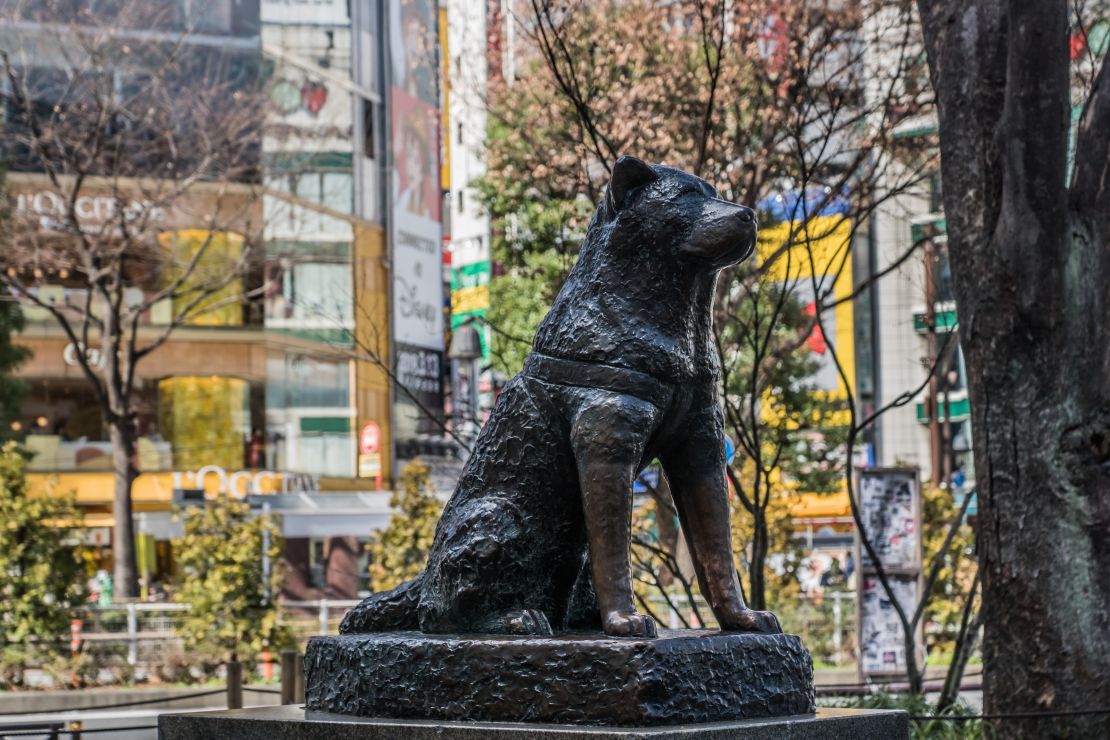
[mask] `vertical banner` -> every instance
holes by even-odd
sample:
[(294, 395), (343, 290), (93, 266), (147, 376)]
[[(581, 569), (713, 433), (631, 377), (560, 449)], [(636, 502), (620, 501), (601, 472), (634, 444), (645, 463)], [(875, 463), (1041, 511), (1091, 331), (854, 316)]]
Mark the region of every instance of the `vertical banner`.
[[(856, 532), (857, 561), (860, 565), (857, 592), (859, 635), (859, 667), (861, 682), (876, 677), (891, 678), (905, 676), (907, 671), (904, 632), (894, 606), (894, 600), (911, 616), (920, 596), (922, 584), (921, 494), (917, 468), (872, 468), (858, 471), (857, 488), (860, 514), (866, 534), (890, 584), (894, 599), (887, 594), (876, 573), (875, 563), (863, 547), (860, 532)], [(924, 657), (923, 627), (919, 624), (914, 641), (917, 656)]]
[(394, 358), (397, 375), (395, 430), (399, 445), (417, 435), (440, 434), (435, 418), (442, 417), (443, 403), (444, 304), (442, 254), (442, 218), (441, 209), (437, 18), (435, 4), (430, 0), (389, 0), (390, 83), (392, 176), (391, 201), (391, 246), (392, 260), (391, 307), (393, 319)]

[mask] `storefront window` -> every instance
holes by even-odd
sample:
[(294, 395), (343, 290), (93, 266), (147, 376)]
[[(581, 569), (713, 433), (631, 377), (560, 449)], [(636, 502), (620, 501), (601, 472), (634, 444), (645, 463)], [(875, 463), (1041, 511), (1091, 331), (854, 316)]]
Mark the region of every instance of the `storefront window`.
[[(12, 423), (10, 431), (20, 438), (23, 445), (32, 455), (29, 465), (31, 472), (107, 471), (112, 469), (111, 444), (98, 401), (91, 387), (81, 378), (36, 378), (28, 380), (28, 390), (21, 417)], [(170, 447), (157, 430), (157, 394), (153, 387), (137, 389), (133, 398), (139, 426), (138, 461), (140, 471), (168, 470), (171, 463)]]
[(215, 465), (231, 470), (244, 468), (246, 444), (249, 438), (249, 383), (236, 378), (211, 376), (207, 377), (177, 377), (164, 379), (158, 383), (160, 429), (173, 448), (173, 468), (179, 470), (194, 470), (207, 465)]
[[(172, 318), (187, 310), (193, 317), (185, 323), (198, 326), (239, 326), (243, 324), (243, 303), (235, 298), (243, 293), (242, 281), (237, 278), (227, 281), (227, 276), (237, 272), (242, 257), (244, 238), (239, 234), (191, 229), (159, 235), (159, 241), (164, 252), (163, 282), (167, 286), (184, 276), (183, 284), (171, 306), (162, 307), (172, 309)], [(202, 249), (202, 254), (194, 266), (193, 261)]]

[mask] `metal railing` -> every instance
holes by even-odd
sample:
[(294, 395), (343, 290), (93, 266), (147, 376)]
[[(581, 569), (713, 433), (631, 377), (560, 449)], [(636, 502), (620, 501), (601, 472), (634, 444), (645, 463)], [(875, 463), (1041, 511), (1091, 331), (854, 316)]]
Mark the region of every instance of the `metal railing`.
[[(132, 667), (158, 662), (163, 653), (158, 647), (181, 646), (179, 631), (182, 616), (189, 611), (190, 605), (170, 602), (131, 602), (111, 605), (93, 605), (83, 608), (80, 614), (81, 626), (73, 639), (96, 646), (110, 647), (120, 646), (120, 653), (125, 652), (127, 664)], [(358, 604), (358, 600), (317, 599), (319, 600), (281, 601), (278, 605), (285, 623), (289, 625), (298, 638), (304, 639), (314, 634), (334, 634), (340, 621), (348, 609)]]

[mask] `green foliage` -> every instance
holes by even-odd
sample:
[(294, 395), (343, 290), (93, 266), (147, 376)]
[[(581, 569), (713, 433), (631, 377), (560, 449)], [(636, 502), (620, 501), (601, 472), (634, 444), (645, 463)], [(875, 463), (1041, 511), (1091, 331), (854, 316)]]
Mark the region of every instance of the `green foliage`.
[(541, 192), (530, 179), (513, 176), (522, 168), (528, 167), (529, 149), (523, 148), (514, 126), (525, 125), (524, 109), (511, 106), (514, 99), (512, 93), (502, 103), (503, 113), (513, 125), (495, 116), (488, 130), (490, 155), (503, 165), (475, 183), (493, 222), (492, 256), (498, 267), (490, 286), (490, 308), (487, 318), (494, 328), (491, 352), (494, 368), (509, 376), (519, 372), (535, 332), (574, 263), (581, 238), (594, 207), (588, 198), (576, 196), (573, 189), (559, 189), (554, 184), (541, 182), (547, 192)]
[[(187, 651), (207, 671), (228, 660), (239, 660), (252, 669), (265, 647), (275, 653), (292, 642), (289, 630), (282, 624), (272, 594), (279, 588), (283, 578), (281, 564), (282, 540), (280, 528), (273, 516), (252, 516), (248, 503), (222, 495), (203, 506), (184, 511), (184, 537), (174, 542), (174, 556), (179, 569), (176, 600), (191, 605), (179, 628)], [(262, 557), (265, 531), (269, 533), (268, 557), (272, 566), (268, 579), (264, 577)]]
[[(541, 59), (518, 71), (516, 83), (498, 89), (492, 99), (487, 134), (488, 174), (477, 184), (493, 221), (494, 276), (488, 318), (493, 328), (494, 367), (510, 376), (520, 369), (536, 327), (564, 281), (615, 156), (623, 152), (697, 172), (718, 187), (722, 197), (752, 203), (798, 179), (795, 149), (779, 137), (809, 125), (781, 118), (783, 80), (767, 74), (755, 44), (732, 38), (717, 49), (709, 38), (674, 20), (686, 12), (697, 18), (703, 6), (639, 2), (583, 4), (559, 15), (560, 40), (567, 48), (557, 74)], [(783, 287), (753, 260), (721, 275), (716, 312), (726, 399), (726, 428), (740, 451), (734, 469), (750, 507), (736, 506), (738, 555), (758, 593), (754, 603), (762, 605), (765, 588), (789, 590), (800, 555), (792, 544), (789, 499), (798, 492), (842, 491), (847, 427), (842, 403), (806, 382), (818, 366), (805, 343), (813, 324), (796, 295), (783, 295)], [(767, 551), (786, 553), (784, 577), (765, 566)], [(574, 102), (556, 81), (572, 75), (583, 98)], [(717, 97), (710, 96), (707, 62), (718, 68)], [(798, 91), (808, 89), (808, 79), (795, 79)], [(750, 24), (737, 20), (738, 34)]]
[[(933, 588), (925, 611), (926, 633), (930, 651), (949, 652), (953, 650), (963, 610), (975, 576), (976, 565), (974, 529), (965, 516), (951, 543), (948, 552)], [(930, 567), (943, 544), (951, 524), (960, 512), (951, 491), (926, 484), (923, 488), (923, 546), (926, 568)]]
[[(763, 569), (766, 601), (777, 609), (795, 610), (799, 592), (796, 575), (803, 553), (795, 541), (791, 511), (802, 493), (832, 494), (843, 490), (847, 423), (844, 401), (813, 385), (820, 364), (805, 342), (815, 328), (812, 315), (806, 312), (797, 293), (748, 264), (733, 272), (729, 298), (718, 303), (717, 330), (721, 355), (726, 435), (735, 441), (737, 452), (731, 467), (741, 488), (733, 500), (733, 544), (751, 585), (753, 569)], [(754, 548), (758, 537), (766, 537), (766, 550), (781, 556), (771, 569)], [(742, 501), (764, 510), (753, 516)], [(760, 594), (752, 593), (752, 600), (758, 605)]]
[(17, 346), (12, 343), (12, 335), (23, 329), (23, 318), (18, 305), (4, 289), (0, 287), (0, 438), (11, 434), (11, 422), (19, 417), (27, 384), (22, 380), (12, 377), (14, 370), (31, 354), (26, 348)]
[(431, 486), (429, 467), (417, 458), (407, 463), (401, 471), (401, 490), (393, 492), (390, 505), (399, 510), (392, 517), (386, 529), (375, 533), (368, 546), (370, 557), (370, 587), (374, 592), (388, 590), (419, 575), (424, 567), (431, 548), (442, 507)]
[[(897, 709), (906, 711), (913, 717), (930, 717), (936, 714), (935, 705), (920, 695), (880, 693), (857, 698), (847, 698), (819, 701), (820, 706), (871, 709)], [(982, 720), (969, 720), (959, 721), (939, 720), (919, 720), (910, 722), (910, 732), (912, 740), (978, 740), (984, 736), (984, 726)], [(948, 712), (945, 716), (973, 716), (976, 712), (961, 701)]]
[(0, 449), (0, 687), (22, 684), (24, 667), (32, 663), (43, 666), (53, 663), (63, 663), (68, 659), (70, 622), (85, 599), (84, 576), (80, 551), (71, 544), (74, 531), (67, 525), (81, 517), (71, 497), (56, 495), (28, 495), (25, 476), (26, 462), (14, 443), (9, 442)]
[[(10, 436), (12, 431), (10, 425), (19, 416), (27, 386), (24, 381), (12, 377), (14, 370), (30, 356), (30, 351), (23, 347), (17, 347), (12, 342), (12, 335), (22, 330), (24, 323), (20, 307), (6, 288), (0, 286), (0, 439)], [(4, 232), (6, 214), (0, 211), (0, 244), (6, 242), (7, 236)], [(0, 169), (0, 200), (5, 196), (3, 184), (4, 173)]]

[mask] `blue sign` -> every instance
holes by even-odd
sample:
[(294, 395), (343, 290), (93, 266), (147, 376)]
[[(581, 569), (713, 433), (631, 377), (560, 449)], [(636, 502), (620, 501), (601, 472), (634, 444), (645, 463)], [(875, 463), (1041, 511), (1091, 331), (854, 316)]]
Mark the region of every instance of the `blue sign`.
[(804, 198), (801, 191), (795, 190), (774, 193), (760, 200), (757, 205), (758, 209), (769, 215), (774, 222), (793, 221), (800, 221), (807, 217), (841, 215), (849, 212), (850, 204), (847, 197), (848, 191), (845, 186), (835, 195), (828, 186), (811, 185), (805, 189)]
[(653, 489), (658, 489), (660, 470), (656, 467), (647, 467), (634, 481), (633, 494), (646, 494), (650, 493), (649, 485)]

